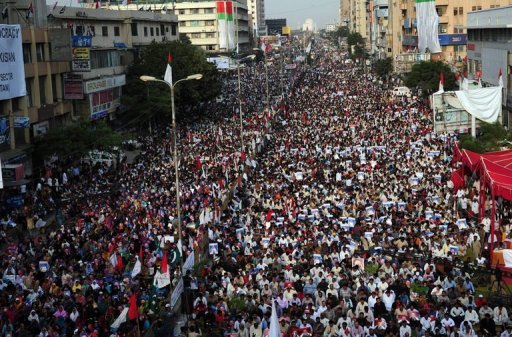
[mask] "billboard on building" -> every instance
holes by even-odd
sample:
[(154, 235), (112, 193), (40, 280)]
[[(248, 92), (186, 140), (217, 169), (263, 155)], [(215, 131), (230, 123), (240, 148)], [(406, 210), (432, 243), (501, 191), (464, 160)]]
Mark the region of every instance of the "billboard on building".
[(65, 74), (63, 78), (64, 86), (64, 99), (78, 99), (80, 100), (84, 98), (84, 85), (82, 75), (78, 74)]
[(0, 100), (5, 100), (26, 95), (26, 88), (24, 66), (22, 43), (22, 33), (20, 25), (10, 25), (0, 24)]

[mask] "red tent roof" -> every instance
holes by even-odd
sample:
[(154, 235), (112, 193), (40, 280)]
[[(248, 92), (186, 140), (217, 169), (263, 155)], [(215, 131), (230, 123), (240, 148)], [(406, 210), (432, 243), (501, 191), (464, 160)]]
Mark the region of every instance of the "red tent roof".
[(507, 200), (512, 200), (512, 169), (507, 168), (499, 165), (487, 159), (481, 158), (481, 163), (484, 174), (484, 178), (491, 189), (495, 197), (500, 196)]

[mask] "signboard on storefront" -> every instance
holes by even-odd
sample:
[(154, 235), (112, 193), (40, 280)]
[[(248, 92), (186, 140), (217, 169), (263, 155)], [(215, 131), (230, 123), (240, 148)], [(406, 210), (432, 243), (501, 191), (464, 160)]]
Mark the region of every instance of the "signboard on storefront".
[(81, 74), (65, 74), (63, 78), (64, 84), (64, 99), (76, 99), (80, 100), (84, 98), (83, 79)]
[(122, 86), (126, 84), (126, 77), (123, 73), (123, 75), (119, 75), (106, 78), (99, 79), (86, 82), (84, 93), (88, 94), (108, 89)]
[(79, 47), (77, 48), (73, 48), (72, 51), (73, 59), (76, 60), (90, 60), (90, 48)]

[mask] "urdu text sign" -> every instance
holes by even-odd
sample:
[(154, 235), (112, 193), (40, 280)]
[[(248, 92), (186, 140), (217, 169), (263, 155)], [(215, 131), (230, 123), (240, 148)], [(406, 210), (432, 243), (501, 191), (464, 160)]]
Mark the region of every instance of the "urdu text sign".
[(26, 90), (22, 44), (22, 33), (20, 25), (8, 25), (0, 24), (0, 100), (5, 100), (26, 95)]

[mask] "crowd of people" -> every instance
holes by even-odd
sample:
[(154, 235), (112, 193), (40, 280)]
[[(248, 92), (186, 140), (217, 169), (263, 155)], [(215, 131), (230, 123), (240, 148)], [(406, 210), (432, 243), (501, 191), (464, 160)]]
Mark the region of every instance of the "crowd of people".
[[(390, 93), (391, 85), (355, 64), (345, 63), (334, 48), (324, 41), (313, 44), (315, 58), (291, 71), (284, 71), (282, 55), (272, 54), (274, 60), (266, 70), (262, 62), (243, 70), (243, 134), (240, 129), (236, 75), (225, 75), (222, 99), (196, 108), (205, 110), (206, 119), (179, 124), (180, 182), (182, 232), (178, 234), (171, 129), (164, 127), (138, 139), (142, 153), (132, 162), (121, 161), (112, 166), (65, 165), (58, 160), (31, 189), (24, 209), (8, 222), (37, 233), (10, 243), (2, 256), (0, 305), (2, 312), (0, 327), (2, 336), (139, 336), (151, 330), (154, 336), (171, 336), (174, 308), (168, 298), (183, 275), (178, 266), (190, 256), (209, 262), (186, 272), (184, 289), (193, 299), (181, 301), (191, 318), (182, 332), (190, 337), (204, 336), (261, 337), (268, 331), (274, 301), (283, 336), (477, 336), (510, 336), (512, 319), (503, 303), (489, 303), (485, 297), (478, 296), (470, 274), (454, 266), (457, 260), (485, 265), (484, 251), (489, 238), (489, 212), (478, 215), (478, 180), (455, 193), (450, 182), (452, 150), (457, 136), (432, 133), (431, 111), (419, 98), (394, 98)], [(67, 223), (47, 229), (33, 214), (43, 215), (54, 209)], [(154, 274), (164, 272), (168, 264), (172, 281), (159, 289)], [(135, 319), (122, 317), (126, 308), (136, 307)], [(296, 41), (286, 49), (290, 56), (302, 49)], [(503, 218), (500, 229), (505, 236), (510, 232), (510, 223)], [(499, 214), (505, 213), (509, 206), (501, 201)], [(177, 249), (181, 254), (170, 259)]]
[[(382, 336), (511, 336), (512, 317), (505, 306), (505, 300), (491, 303), (482, 293), (478, 293), (468, 266), (487, 268), (486, 250), (490, 232), (489, 198), (485, 199), (485, 214), (478, 214), (479, 182), (473, 178), (464, 189), (454, 192), (451, 180), (453, 147), (458, 137), (454, 134), (433, 132), (431, 111), (420, 98), (392, 97), (390, 83), (384, 83), (371, 73), (356, 65), (343, 62), (335, 51), (324, 45), (316, 45), (314, 66), (306, 68), (300, 85), (290, 90), (286, 103), (274, 116), (276, 125), (271, 143), (258, 159), (258, 166), (235, 195), (235, 200), (221, 221), (207, 224), (209, 242), (217, 245), (219, 257), (205, 275), (192, 306), (195, 319), (190, 322), (188, 336), (213, 335), (260, 337), (269, 330), (272, 302), (276, 305), (282, 336), (340, 336), (345, 337)], [(510, 233), (509, 204), (500, 199), (500, 227), (494, 237), (500, 241)]]

